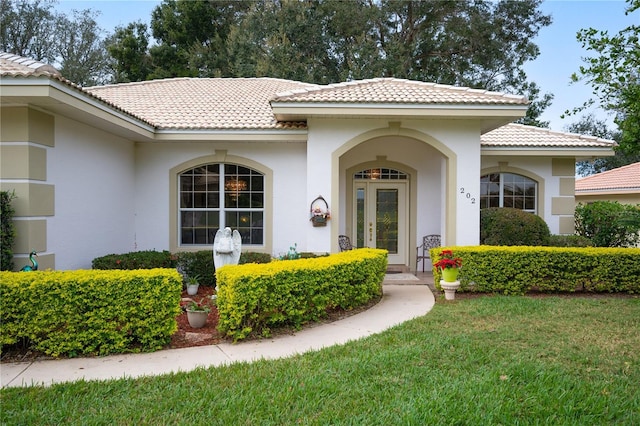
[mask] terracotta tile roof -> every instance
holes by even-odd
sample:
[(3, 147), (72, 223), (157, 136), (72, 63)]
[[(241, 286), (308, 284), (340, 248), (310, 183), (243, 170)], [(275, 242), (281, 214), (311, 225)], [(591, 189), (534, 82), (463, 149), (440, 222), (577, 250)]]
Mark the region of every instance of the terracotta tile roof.
[(369, 103), (424, 104), (492, 104), (527, 105), (528, 101), (525, 97), (462, 87), (392, 78), (378, 78), (373, 79), (340, 83), (322, 86), (306, 87), (277, 94), (273, 102), (320, 103)]
[(512, 123), (491, 131), (481, 136), (482, 147), (529, 147), (533, 148), (546, 147), (579, 147), (592, 148), (601, 147), (605, 148), (615, 146), (615, 142), (611, 140), (571, 133), (559, 132), (537, 127)]
[(575, 193), (599, 191), (623, 191), (631, 193), (640, 193), (640, 162), (628, 165), (575, 180)]
[(137, 116), (141, 117), (162, 129), (306, 129), (306, 122), (277, 122), (272, 112), (269, 102), (278, 92), (314, 86), (305, 83), (271, 78), (176, 78), (170, 79), (91, 87), (84, 90)]
[(45, 76), (64, 80), (59, 71), (52, 66), (44, 63), (12, 54), (3, 52), (0, 52), (0, 74), (3, 76), (24, 77), (33, 76)]

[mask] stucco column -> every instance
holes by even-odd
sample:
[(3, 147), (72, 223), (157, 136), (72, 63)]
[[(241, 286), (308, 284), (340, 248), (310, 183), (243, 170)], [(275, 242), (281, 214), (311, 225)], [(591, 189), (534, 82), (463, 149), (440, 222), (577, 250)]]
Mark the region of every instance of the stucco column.
[(331, 139), (318, 132), (310, 131), (307, 144), (307, 189), (306, 193), (307, 211), (308, 216), (311, 204), (318, 196), (322, 196), (326, 201), (332, 216), (324, 227), (314, 227), (310, 220), (306, 229), (306, 251), (320, 253), (331, 253), (331, 231), (333, 226), (337, 226), (338, 206), (332, 205), (334, 200), (332, 188), (339, 188), (339, 170), (332, 170), (332, 155), (335, 145)]
[(455, 200), (455, 240), (450, 243), (457, 245), (479, 245), (480, 221), (480, 175), (481, 171), (480, 150), (480, 138), (478, 134), (477, 142), (467, 141), (461, 149), (456, 149), (456, 159), (449, 162), (449, 167), (453, 167), (452, 173), (455, 177), (455, 185), (449, 185), (448, 196)]

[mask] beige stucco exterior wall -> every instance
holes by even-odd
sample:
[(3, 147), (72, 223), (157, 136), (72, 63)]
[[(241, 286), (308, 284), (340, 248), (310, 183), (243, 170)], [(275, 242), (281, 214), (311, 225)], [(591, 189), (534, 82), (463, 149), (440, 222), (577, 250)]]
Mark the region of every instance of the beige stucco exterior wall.
[(573, 193), (575, 169), (575, 163), (573, 158), (555, 158), (528, 156), (482, 155), (482, 170), (481, 175), (497, 172), (505, 172), (523, 175), (538, 182), (538, 199), (537, 214), (543, 218), (548, 225), (552, 234), (574, 234), (574, 211), (575, 201)]
[(13, 202), (15, 212), (14, 221), (16, 228), (16, 239), (13, 247), (15, 268), (18, 269), (27, 264), (30, 251), (34, 250), (38, 252), (38, 261), (40, 269), (55, 268), (55, 253), (48, 252), (47, 237), (47, 217), (55, 215), (55, 186), (47, 181), (48, 177), (47, 169), (48, 150), (55, 147), (55, 120), (53, 116), (25, 106), (23, 107), (3, 107), (0, 112), (0, 188), (4, 191), (13, 191), (16, 197)]

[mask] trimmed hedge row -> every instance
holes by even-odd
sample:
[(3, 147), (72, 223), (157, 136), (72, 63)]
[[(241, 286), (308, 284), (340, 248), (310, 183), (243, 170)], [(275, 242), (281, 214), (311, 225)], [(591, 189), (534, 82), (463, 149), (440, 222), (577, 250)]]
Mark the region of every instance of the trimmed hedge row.
[[(455, 256), (462, 258), (462, 267), (459, 274), (460, 291), (490, 292), (521, 295), (533, 290), (549, 292), (573, 292), (579, 290), (594, 292), (623, 292), (633, 294), (640, 293), (640, 248), (569, 248), (518, 246), (465, 246), (435, 248), (430, 251), (434, 263), (440, 259), (439, 253), (444, 249), (453, 250)], [(441, 272), (434, 267), (433, 272), (436, 285), (440, 290)]]
[(96, 270), (17, 272), (0, 272), (0, 297), (2, 304), (0, 311), (0, 345), (12, 345), (25, 338), (32, 349), (54, 356), (100, 355), (158, 350), (169, 343), (171, 336), (177, 329), (176, 317), (180, 312), (180, 300), (182, 288), (181, 278), (175, 269), (152, 269), (131, 271), (100, 271)]
[(306, 322), (317, 320), (325, 316), (330, 308), (351, 309), (365, 304), (382, 293), (382, 286), (387, 264), (387, 250), (358, 249), (324, 257), (274, 262), (263, 264), (227, 265), (217, 271), (217, 306), (219, 314), (218, 330), (237, 341), (253, 333), (267, 337), (272, 327), (288, 325), (298, 328)]
[(154, 250), (146, 250), (126, 253), (122, 254), (110, 254), (93, 259), (92, 264), (92, 269), (107, 270), (129, 270), (142, 269), (165, 268), (176, 268), (176, 257), (172, 255), (169, 251), (163, 251), (159, 252)]

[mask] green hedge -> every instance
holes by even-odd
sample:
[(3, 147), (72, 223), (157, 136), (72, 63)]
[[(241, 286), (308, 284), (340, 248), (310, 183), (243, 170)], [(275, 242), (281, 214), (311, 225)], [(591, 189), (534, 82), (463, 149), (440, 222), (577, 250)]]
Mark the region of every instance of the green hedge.
[[(461, 284), (460, 291), (493, 292), (507, 294), (525, 294), (533, 289), (548, 292), (573, 292), (579, 290), (594, 292), (621, 292), (635, 294), (640, 293), (640, 248), (575, 248), (512, 246), (465, 246), (463, 247), (445, 247), (433, 249), (430, 252), (434, 263), (439, 261), (441, 249), (451, 249), (463, 262), (459, 277)], [(433, 273), (436, 287), (440, 289), (441, 272), (434, 267)]]
[(161, 268), (176, 268), (176, 256), (172, 255), (169, 251), (164, 251), (160, 252), (152, 250), (147, 251), (139, 251), (120, 254), (111, 254), (95, 258), (92, 262), (92, 268), (102, 270), (112, 270), (116, 269), (123, 270), (148, 269)]
[(168, 269), (152, 269), (132, 271), (98, 271), (88, 270), (70, 271), (0, 272), (0, 298), (2, 302), (0, 313), (0, 344), (4, 347), (26, 339), (32, 349), (54, 356), (100, 355), (157, 350), (169, 343), (171, 335), (177, 330), (176, 316), (180, 314), (181, 280), (177, 271)]
[(236, 341), (243, 339), (252, 333), (268, 336), (272, 327), (288, 325), (298, 328), (306, 322), (317, 320), (326, 315), (328, 309), (336, 308), (351, 309), (365, 304), (382, 293), (382, 286), (387, 264), (387, 254), (386, 250), (366, 249), (358, 249), (323, 257), (273, 262), (265, 264), (252, 264), (225, 266), (217, 271), (218, 292), (217, 303), (219, 317), (218, 330)]
[(200, 285), (212, 286), (216, 286), (215, 269), (212, 250), (201, 250), (194, 252), (180, 252), (175, 254), (177, 268), (180, 273), (183, 274), (183, 278), (188, 277), (198, 277), (198, 281)]

